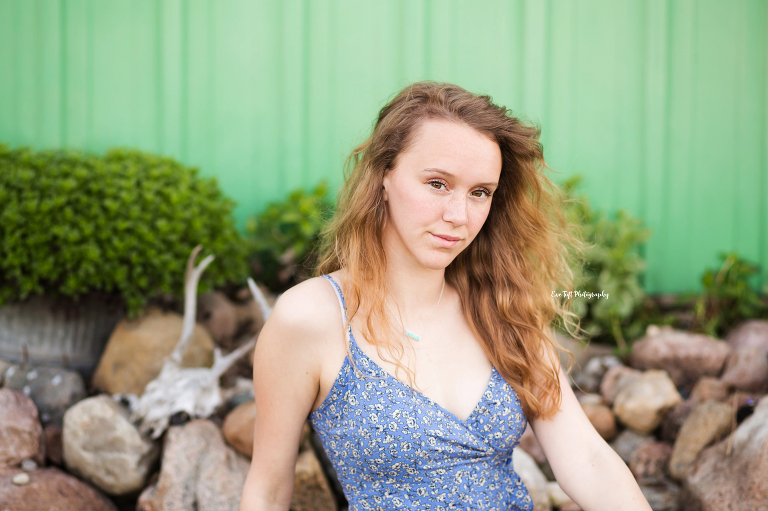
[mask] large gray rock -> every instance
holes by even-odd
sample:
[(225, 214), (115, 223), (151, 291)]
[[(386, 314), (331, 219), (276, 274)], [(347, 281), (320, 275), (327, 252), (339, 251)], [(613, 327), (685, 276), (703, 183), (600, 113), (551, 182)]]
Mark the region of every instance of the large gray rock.
[[(55, 468), (43, 468), (26, 473), (20, 470), (8, 470), (0, 473), (0, 509), (11, 511), (117, 511), (117, 507), (103, 494), (80, 480)], [(14, 484), (12, 479), (22, 473), (28, 477), (29, 483), (22, 485)]]
[(683, 479), (688, 469), (695, 461), (700, 452), (708, 445), (729, 433), (731, 429), (733, 410), (729, 405), (714, 401), (708, 401), (696, 406), (684, 422), (680, 430), (671, 454), (669, 466), (670, 475), (677, 480)]
[(11, 389), (0, 389), (0, 469), (17, 466), (25, 459), (32, 458), (39, 464), (43, 464), (45, 457), (45, 439), (36, 408), (31, 399)]
[(682, 399), (674, 384), (665, 371), (661, 370), (650, 370), (622, 388), (614, 401), (613, 410), (618, 419), (626, 426), (642, 434), (648, 434), (661, 424), (667, 412), (679, 403)]
[(67, 468), (70, 472), (86, 480), (110, 495), (126, 495), (138, 491), (143, 488), (152, 465), (159, 455), (159, 446), (141, 435), (136, 427), (130, 422), (128, 412), (108, 396), (100, 395), (82, 401), (68, 410), (65, 415), (62, 433), (63, 458)]
[(31, 398), (38, 410), (40, 420), (43, 426), (50, 424), (60, 427), (66, 410), (73, 405), (86, 397), (86, 390), (82, 376), (78, 372), (59, 368), (41, 366), (33, 367), (23, 367), (19, 365), (13, 365), (6, 371), (4, 387), (16, 390)]
[(250, 465), (250, 461), (225, 443), (222, 433), (213, 422), (203, 419), (195, 419), (182, 426), (172, 426), (166, 431), (164, 443), (161, 472), (158, 480), (146, 488), (140, 496), (137, 505), (137, 511), (238, 511), (243, 488)]
[(513, 453), (513, 466), (514, 470), (520, 477), (523, 483), (526, 487), (534, 503), (534, 511), (549, 511), (552, 509), (547, 485), (547, 479), (541, 471), (533, 457), (521, 449), (514, 448)]
[(731, 347), (726, 342), (701, 334), (693, 334), (688, 332), (676, 330), (666, 326), (661, 328), (652, 325), (648, 328), (646, 336), (633, 344), (631, 358), (631, 366), (641, 370), (660, 369), (666, 371), (676, 386), (689, 389), (703, 376), (719, 376), (726, 360), (731, 351)]
[(727, 509), (731, 511), (752, 511), (768, 509), (768, 429), (768, 399), (762, 399), (751, 416), (744, 420), (734, 433), (730, 452), (728, 447), (732, 440), (727, 438), (701, 452), (697, 460), (686, 477), (683, 488), (682, 502), (686, 511), (713, 511)]

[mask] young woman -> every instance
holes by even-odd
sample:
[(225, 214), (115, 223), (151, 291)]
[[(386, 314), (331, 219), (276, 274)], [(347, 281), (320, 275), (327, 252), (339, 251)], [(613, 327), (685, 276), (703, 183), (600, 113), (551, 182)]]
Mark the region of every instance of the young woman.
[(408, 86), (381, 110), (371, 136), (351, 153), (334, 220), (324, 233), (319, 275), (284, 292), (260, 334), (254, 356), (256, 415), (253, 461), (242, 495), (241, 511), (287, 510), (291, 501), (296, 457), (303, 424), (309, 418), (337, 472), (352, 510), (443, 509), (533, 510), (533, 500), (512, 465), (512, 452), (529, 421), (562, 489), (585, 510), (651, 510), (627, 466), (596, 432), (578, 403), (559, 364), (556, 341), (549, 327), (556, 318), (573, 330), (575, 317), (552, 291), (569, 288), (572, 278), (569, 266), (582, 246), (560, 209), (562, 195), (543, 173), (545, 165), (538, 129), (522, 123), (506, 109), (454, 85), (424, 82)]

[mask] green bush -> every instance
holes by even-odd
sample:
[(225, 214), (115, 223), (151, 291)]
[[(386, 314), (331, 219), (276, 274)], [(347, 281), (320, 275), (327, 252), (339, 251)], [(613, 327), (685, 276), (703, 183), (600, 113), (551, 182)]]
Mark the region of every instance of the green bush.
[(701, 279), (703, 290), (695, 299), (694, 308), (695, 318), (692, 330), (702, 332), (715, 337), (724, 335), (740, 322), (749, 319), (768, 318), (768, 305), (748, 281), (759, 273), (759, 266), (742, 259), (734, 252), (719, 254), (723, 262), (719, 269), (706, 269)]
[(33, 151), (28, 148), (11, 149), (0, 143), (0, 304), (23, 300), (31, 293), (69, 297), (74, 300), (89, 292), (114, 293), (124, 300), (128, 317), (135, 317), (150, 298), (160, 294), (183, 297), (186, 262), (193, 248), (199, 244), (216, 258), (201, 278), (199, 292), (230, 282), (243, 282), (247, 276), (247, 246), (234, 226), (231, 214), (234, 202), (222, 195), (214, 178), (205, 179), (198, 176), (198, 169), (183, 166), (175, 160), (134, 150), (115, 149), (101, 156), (68, 150)]
[(637, 313), (645, 299), (645, 294), (640, 284), (639, 277), (645, 269), (645, 262), (638, 253), (639, 246), (651, 236), (651, 230), (642, 227), (642, 222), (622, 210), (618, 211), (613, 219), (601, 212), (593, 211), (585, 197), (576, 194), (576, 188), (582, 180), (581, 176), (574, 176), (563, 183), (562, 188), (566, 193), (567, 199), (565, 210), (570, 219), (581, 226), (583, 236), (588, 245), (584, 255), (586, 260), (584, 267), (574, 268), (574, 291), (598, 294), (604, 292), (609, 296), (598, 298), (573, 295), (573, 310), (581, 319), (583, 329), (593, 338), (615, 342), (622, 352), (627, 350), (626, 340), (641, 336), (646, 326)]
[(320, 231), (333, 214), (334, 206), (326, 197), (328, 186), (326, 182), (320, 182), (310, 193), (300, 189), (291, 192), (286, 200), (269, 204), (264, 211), (248, 220), (246, 230), (251, 238), (252, 270), (254, 278), (268, 286), (273, 291), (279, 293), (311, 276), (315, 265)]

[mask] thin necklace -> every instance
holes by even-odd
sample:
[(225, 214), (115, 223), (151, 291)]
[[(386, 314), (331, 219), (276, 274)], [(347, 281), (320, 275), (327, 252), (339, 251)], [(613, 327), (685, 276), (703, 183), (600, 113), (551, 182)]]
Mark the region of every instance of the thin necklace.
[(426, 330), (438, 307), (442, 296), (445, 284), (445, 278), (444, 278), (439, 298), (431, 316), (426, 324), (421, 336), (407, 330), (405, 328), (403, 324), (399, 315), (395, 314), (391, 307), (385, 298), (385, 302), (391, 312), (392, 312), (393, 316), (397, 317), (405, 335), (417, 341), (419, 341), (426, 332)]

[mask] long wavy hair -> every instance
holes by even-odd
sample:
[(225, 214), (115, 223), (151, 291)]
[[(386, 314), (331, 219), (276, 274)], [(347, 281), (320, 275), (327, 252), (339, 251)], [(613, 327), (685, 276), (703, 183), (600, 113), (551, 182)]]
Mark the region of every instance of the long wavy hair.
[[(466, 320), (491, 362), (516, 392), (528, 418), (553, 416), (560, 407), (560, 382), (553, 362), (559, 346), (570, 355), (573, 366), (573, 354), (558, 344), (549, 327), (556, 317), (571, 335), (580, 339), (579, 317), (570, 310), (571, 301), (556, 291), (571, 289), (573, 282), (572, 264), (582, 263), (584, 246), (578, 226), (570, 223), (562, 209), (564, 193), (544, 175), (543, 145), (539, 142), (540, 128), (524, 123), (505, 107), (495, 105), (490, 96), (474, 94), (458, 86), (446, 83), (416, 82), (404, 88), (380, 110), (372, 134), (349, 155), (344, 166), (344, 183), (338, 194), (335, 216), (322, 232), (316, 276), (344, 269), (344, 293), (350, 323), (358, 312), (368, 319), (359, 327), (366, 340), (374, 346), (382, 359), (381, 348), (385, 348), (396, 367), (407, 371), (412, 387), (414, 373), (401, 362), (404, 346), (384, 312), (386, 259), (381, 237), (387, 214), (382, 188), (384, 175), (396, 166), (398, 155), (407, 150), (420, 123), (430, 119), (447, 120), (465, 124), (499, 143), (503, 166), (487, 220), (471, 244), (445, 268), (446, 282), (457, 290)], [(539, 396), (530, 391), (536, 382)], [(354, 360), (347, 345), (348, 360)]]

